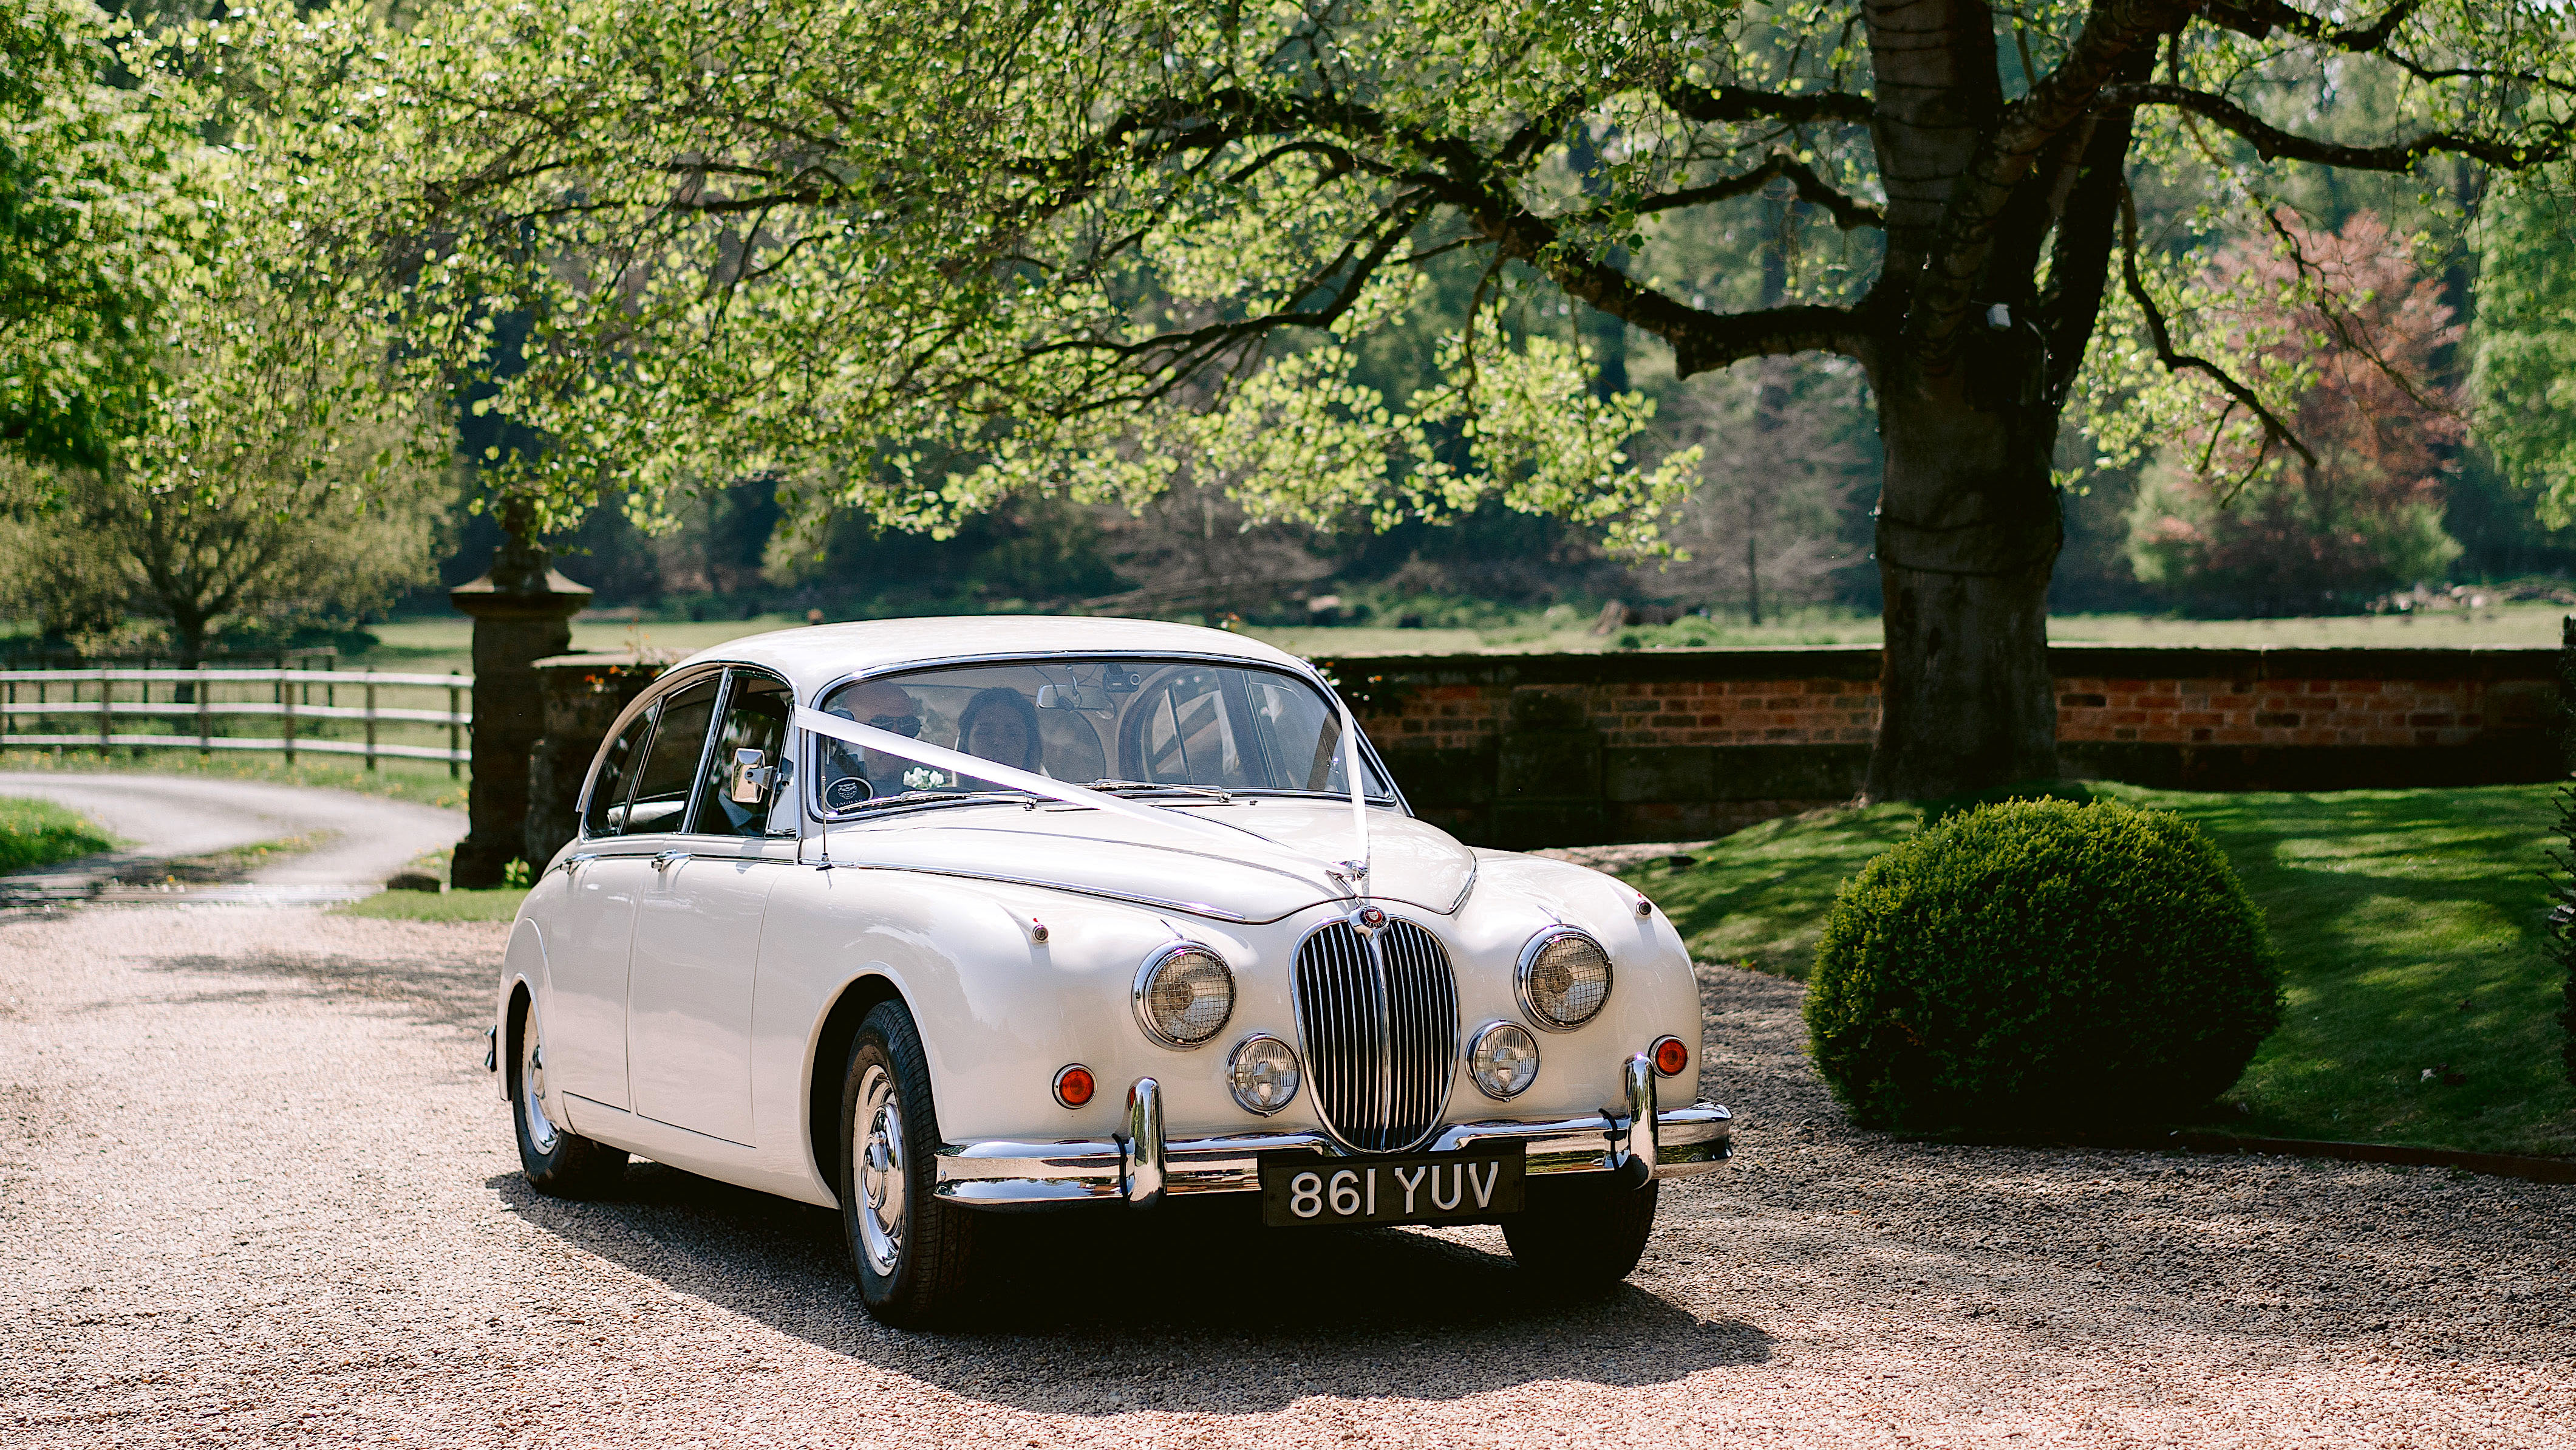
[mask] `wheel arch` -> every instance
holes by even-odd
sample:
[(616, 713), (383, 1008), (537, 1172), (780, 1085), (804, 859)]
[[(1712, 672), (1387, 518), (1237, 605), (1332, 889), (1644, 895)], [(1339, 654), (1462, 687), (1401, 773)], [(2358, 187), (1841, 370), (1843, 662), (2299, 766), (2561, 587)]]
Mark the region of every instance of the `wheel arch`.
[(807, 1077), (806, 1102), (807, 1141), (816, 1173), (828, 1190), (838, 1197), (841, 1148), (838, 1129), (843, 1086), (842, 1069), (866, 1015), (883, 1002), (905, 1000), (895, 981), (879, 972), (867, 972), (846, 983), (823, 1015), (816, 1032)]

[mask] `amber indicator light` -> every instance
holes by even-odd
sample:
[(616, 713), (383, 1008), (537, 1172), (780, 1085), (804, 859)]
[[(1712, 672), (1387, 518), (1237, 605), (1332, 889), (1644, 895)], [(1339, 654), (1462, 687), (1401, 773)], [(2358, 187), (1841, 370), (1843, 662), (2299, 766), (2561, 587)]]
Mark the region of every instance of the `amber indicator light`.
[(1087, 1068), (1077, 1064), (1062, 1068), (1054, 1079), (1054, 1094), (1060, 1104), (1068, 1108), (1078, 1108), (1090, 1102), (1095, 1090), (1093, 1073)]
[(1659, 1040), (1651, 1051), (1656, 1071), (1666, 1077), (1677, 1076), (1686, 1069), (1688, 1061), (1688, 1053), (1684, 1043), (1677, 1038), (1668, 1036)]

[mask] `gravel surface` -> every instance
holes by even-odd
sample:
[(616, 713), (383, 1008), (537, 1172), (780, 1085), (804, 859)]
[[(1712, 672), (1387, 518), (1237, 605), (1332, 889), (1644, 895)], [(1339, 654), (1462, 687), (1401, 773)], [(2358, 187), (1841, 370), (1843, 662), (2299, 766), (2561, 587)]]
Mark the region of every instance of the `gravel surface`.
[(840, 1264), (835, 1217), (646, 1165), (612, 1202), (536, 1198), (519, 1180), (504, 1111), (479, 1068), (481, 1021), (503, 927), (385, 922), (250, 908), (96, 908), (0, 924), (0, 1292), (0, 1444), (342, 1444), (1323, 1445), (2499, 1445), (2576, 1445), (2576, 1190), (2426, 1171), (2285, 1160), (1903, 1145), (1843, 1127), (1799, 1057), (1794, 984), (1710, 968), (1711, 1093), (1744, 1113), (1741, 1155), (1730, 1170), (1666, 1187), (1659, 1237), (1630, 1284), (1589, 1303), (1534, 1300), (1489, 1231), (1266, 1234), (1229, 1211), (1039, 1223), (1013, 1237), (990, 1320), (970, 1333), (898, 1334), (867, 1321)]

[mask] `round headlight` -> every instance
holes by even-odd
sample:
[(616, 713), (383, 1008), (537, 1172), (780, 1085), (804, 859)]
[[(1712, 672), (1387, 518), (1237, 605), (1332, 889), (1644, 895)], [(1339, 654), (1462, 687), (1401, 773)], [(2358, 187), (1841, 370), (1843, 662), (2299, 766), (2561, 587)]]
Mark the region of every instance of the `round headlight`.
[(1612, 984), (1612, 965), (1604, 949), (1590, 937), (1572, 928), (1558, 926), (1540, 934), (1524, 949), (1517, 983), (1522, 1004), (1539, 1026), (1558, 1031), (1570, 1031), (1593, 1019), (1606, 1003)]
[(1283, 1040), (1264, 1034), (1257, 1034), (1242, 1041), (1232, 1055), (1229, 1073), (1230, 1087), (1237, 1103), (1253, 1114), (1268, 1116), (1285, 1107), (1296, 1096), (1302, 1081), (1296, 1053)]
[(1146, 961), (1136, 981), (1135, 1002), (1139, 1022), (1151, 1037), (1169, 1047), (1188, 1048), (1203, 1044), (1222, 1030), (1231, 1016), (1235, 989), (1229, 967), (1214, 950), (1199, 944), (1185, 943), (1167, 947)]
[(1539, 1069), (1539, 1044), (1531, 1033), (1515, 1023), (1496, 1021), (1479, 1030), (1471, 1042), (1469, 1052), (1470, 1077), (1481, 1091), (1494, 1100), (1508, 1100), (1529, 1088)]

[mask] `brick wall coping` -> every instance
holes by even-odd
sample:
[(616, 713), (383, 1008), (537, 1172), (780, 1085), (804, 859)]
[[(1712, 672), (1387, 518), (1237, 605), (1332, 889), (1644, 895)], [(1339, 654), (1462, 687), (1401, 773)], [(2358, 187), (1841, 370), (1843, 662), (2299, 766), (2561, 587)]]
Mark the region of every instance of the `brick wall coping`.
[[(1871, 646), (1749, 646), (1726, 648), (1527, 654), (1316, 656), (1316, 663), (1353, 687), (1371, 676), (1436, 683), (1492, 685), (1595, 685), (1711, 680), (1878, 680), (1882, 650)], [(2307, 646), (2206, 647), (2141, 644), (2075, 644), (2050, 647), (2051, 674), (2060, 679), (2269, 679), (2556, 680), (2560, 653), (2556, 647), (2489, 645), (2453, 647)]]

